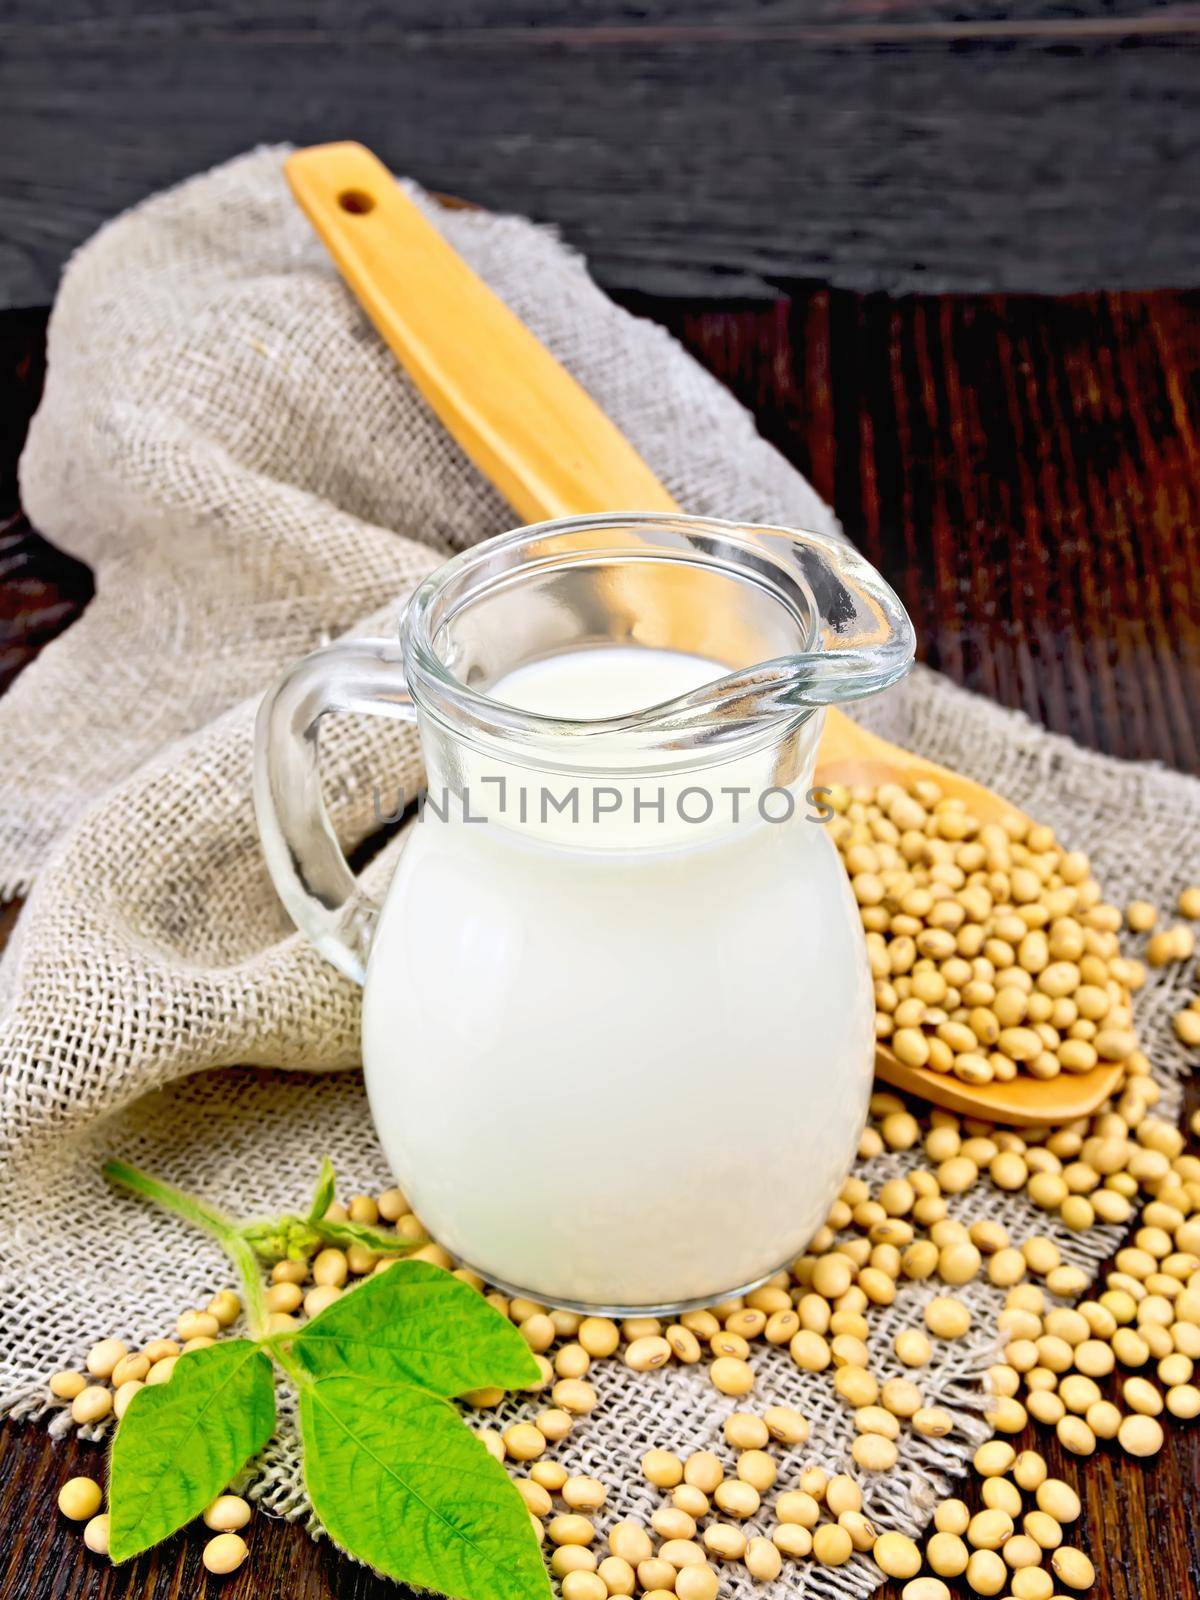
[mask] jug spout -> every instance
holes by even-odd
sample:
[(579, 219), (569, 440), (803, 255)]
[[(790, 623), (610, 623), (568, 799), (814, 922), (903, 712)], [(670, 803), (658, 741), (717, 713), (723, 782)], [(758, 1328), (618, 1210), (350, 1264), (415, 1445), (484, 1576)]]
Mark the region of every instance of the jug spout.
[(778, 535), (790, 544), (811, 592), (817, 615), (818, 648), (800, 655), (792, 664), (794, 704), (815, 706), (835, 704), (872, 695), (903, 677), (910, 670), (915, 655), (915, 635), (911, 620), (895, 592), (850, 545), (825, 536), (786, 534)]
[(753, 725), (870, 696), (898, 681), (911, 669), (915, 654), (915, 631), (902, 602), (878, 572), (847, 542), (814, 532), (709, 522), (710, 553), (738, 563), (742, 576), (766, 584), (796, 618), (796, 648), (734, 671), (638, 718), (642, 732), (699, 736), (707, 725), (710, 739), (746, 733)]

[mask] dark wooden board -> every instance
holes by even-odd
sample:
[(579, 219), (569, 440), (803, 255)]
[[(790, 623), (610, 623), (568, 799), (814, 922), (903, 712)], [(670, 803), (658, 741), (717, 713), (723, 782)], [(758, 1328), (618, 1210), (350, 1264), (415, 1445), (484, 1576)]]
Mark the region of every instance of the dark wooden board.
[(30, 527), (20, 508), (16, 465), (28, 425), (41, 394), (45, 368), (44, 333), (47, 312), (36, 308), (0, 313), (0, 693), (47, 641), (76, 617), (94, 590), (89, 569), (49, 546)]
[(201, 7), (152, 5), (149, 0), (10, 0), (0, 13), (0, 305), (45, 301), (67, 254), (105, 218), (158, 188), (261, 142), (362, 138), (396, 168), (435, 188), (556, 222), (607, 284), (671, 294), (761, 292), (769, 279), (809, 276), (859, 289), (1064, 289), (1200, 284), (1200, 14), (1164, 0), (1014, 0), (953, 5), (907, 0), (661, 0), (649, 8), (612, 0), (414, 0), (386, 8), (365, 0), (214, 0)]
[[(1200, 294), (1106, 295), (1054, 301), (1025, 298), (860, 297), (796, 284), (776, 304), (715, 307), (633, 297), (633, 308), (664, 321), (753, 408), (765, 433), (834, 501), (848, 529), (900, 589), (919, 626), (924, 657), (954, 677), (1112, 754), (1149, 756), (1200, 772)], [(384, 1600), (404, 1594), (309, 1540), (301, 1530), (255, 1519), (250, 1564), (227, 1582), (207, 1578), (199, 1564), (200, 1538), (188, 1533), (118, 1573), (87, 1553), (53, 1508), (59, 1485), (74, 1472), (98, 1473), (102, 1452), (80, 1441), (51, 1442), (39, 1428), (0, 1426), (0, 1596), (14, 1600), (171, 1600), (219, 1593), (231, 1600)], [(1039, 1433), (1027, 1436), (1086, 1497), (1085, 1541), (1101, 1569), (1095, 1600), (1193, 1600), (1200, 1595), (1200, 1533), (1193, 1509), (1200, 1476), (1200, 1428), (1173, 1427), (1162, 1455), (1149, 1470), (1104, 1450), (1084, 1467)], [(87, 571), (66, 560), (21, 520), (10, 535), (25, 564), (17, 574), (0, 568), (0, 663), (16, 645), (22, 661), (80, 609), (90, 591)], [(13, 460), (40, 377), (42, 314), (0, 315), (0, 518), (15, 510)], [(899, 1600), (899, 1585), (888, 1585), (881, 1600)], [(13, 918), (0, 909), (0, 942)]]

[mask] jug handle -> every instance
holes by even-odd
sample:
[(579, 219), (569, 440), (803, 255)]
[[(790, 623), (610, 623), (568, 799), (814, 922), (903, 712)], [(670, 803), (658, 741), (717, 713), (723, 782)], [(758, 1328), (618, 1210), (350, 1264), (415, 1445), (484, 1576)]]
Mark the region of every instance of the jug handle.
[(367, 957), (381, 907), (358, 884), (333, 831), (320, 782), (318, 733), (321, 718), (330, 711), (364, 712), (416, 723), (415, 709), (407, 688), (399, 642), (378, 640), (340, 641), (311, 653), (283, 674), (263, 700), (256, 722), (254, 761), (254, 801), (266, 863), (277, 892), (296, 925), (326, 959), (357, 983), (364, 983)]

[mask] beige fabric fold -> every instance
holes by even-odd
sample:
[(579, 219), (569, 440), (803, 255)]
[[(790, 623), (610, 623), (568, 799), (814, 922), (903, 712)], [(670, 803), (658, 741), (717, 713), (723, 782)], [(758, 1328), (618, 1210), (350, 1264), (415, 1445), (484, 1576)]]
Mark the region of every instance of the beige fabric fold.
[[(97, 596), (82, 620), (46, 650), (0, 702), (0, 892), (33, 890), (0, 968), (0, 1218), (0, 1404), (27, 1416), (45, 1407), (44, 1376), (109, 1332), (138, 1343), (168, 1331), (181, 1307), (201, 1301), (229, 1278), (209, 1243), (103, 1186), (98, 1162), (117, 1153), (243, 1212), (296, 1206), (328, 1151), (351, 1193), (387, 1183), (358, 1076), (358, 992), (291, 932), (262, 866), (249, 794), (255, 701), (281, 665), (331, 636), (392, 630), (406, 594), (446, 555), (512, 524), (513, 516), (442, 431), (349, 298), (286, 192), (279, 151), (264, 149), (152, 199), (104, 229), (70, 264), (51, 323), (48, 385), (22, 464), (22, 490), (34, 524), (97, 571)], [(683, 505), (693, 512), (835, 530), (833, 514), (754, 430), (750, 417), (662, 331), (613, 307), (553, 235), (521, 220), (439, 210), (418, 196), (453, 243), (610, 412)], [(865, 711), (871, 723), (919, 751), (994, 785), (1093, 855), (1111, 896), (1169, 901), (1200, 854), (1200, 784), (1173, 774), (1104, 760), (922, 672)], [(694, 1370), (640, 1376), (609, 1362), (597, 1369), (602, 1403), (559, 1453), (610, 1483), (610, 1516), (650, 1511), (635, 1463), (650, 1442), (682, 1449), (711, 1445), (729, 1408)], [(944, 1440), (904, 1439), (900, 1470), (868, 1486), (867, 1508), (882, 1524), (917, 1531), (984, 1431), (977, 1413), (997, 1291), (971, 1285), (977, 1332), (942, 1351), (923, 1377), (928, 1400), (953, 1411), (958, 1428)], [(334, 819), (347, 846), (371, 832), (373, 784), (415, 786), (419, 759), (410, 734), (389, 723), (336, 718), (323, 741)], [(812, 1441), (791, 1458), (846, 1466), (851, 1424), (827, 1382), (774, 1351), (760, 1358), (759, 1396), (797, 1404), (814, 1421)], [(1168, 1025), (1184, 975), (1172, 968), (1139, 998), (1139, 1023), (1156, 1068), (1169, 1082), (1185, 1067)], [(254, 1493), (283, 1514), (304, 1514), (293, 1436), (286, 1422), (258, 1471)], [(832, 1572), (791, 1566), (775, 1592), (792, 1596), (865, 1596), (880, 1576), (868, 1560)], [(983, 1186), (954, 1202), (958, 1216), (1000, 1216), (1018, 1236), (1046, 1229), (1041, 1212)], [(881, 1352), (897, 1328), (918, 1323), (929, 1290), (909, 1285), (878, 1321)], [(1113, 1243), (1109, 1229), (1078, 1239), (1050, 1227), (1069, 1258), (1094, 1266)], [(382, 886), (403, 842), (394, 839), (368, 869)], [(864, 1170), (873, 1183), (907, 1163), (892, 1156)], [(731, 1596), (763, 1592), (732, 1576)]]

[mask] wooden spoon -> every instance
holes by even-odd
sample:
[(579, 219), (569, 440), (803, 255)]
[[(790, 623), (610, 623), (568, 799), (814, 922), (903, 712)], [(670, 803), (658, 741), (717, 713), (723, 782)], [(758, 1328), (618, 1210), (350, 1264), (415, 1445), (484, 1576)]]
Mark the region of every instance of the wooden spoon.
[[(353, 294), (447, 430), (523, 519), (531, 522), (572, 515), (628, 510), (670, 512), (681, 509), (607, 416), (525, 326), (468, 267), (371, 152), (356, 143), (336, 143), (294, 153), (285, 164), (289, 184)], [(972, 1086), (950, 1076), (906, 1066), (883, 1044), (877, 1050), (876, 1070), (888, 1083), (965, 1115), (1014, 1124), (1059, 1123), (1089, 1114), (1116, 1090), (1124, 1073), (1119, 1065), (1100, 1066), (1087, 1073), (1040, 1080), (1022, 1074), (1011, 1082)], [(992, 791), (882, 740), (830, 707), (817, 761), (820, 782), (876, 784), (930, 777), (984, 821), (996, 821), (1016, 810)]]
[[(884, 1043), (876, 1049), (876, 1074), (892, 1085), (961, 1114), (997, 1122), (1022, 1125), (1055, 1124), (1088, 1115), (1119, 1089), (1125, 1070), (1118, 1064), (1100, 1065), (1083, 1074), (1062, 1074), (1042, 1081), (1023, 1073), (1011, 1081), (974, 1086), (927, 1068), (914, 1068), (904, 1065)], [(932, 778), (948, 797), (960, 799), (981, 822), (999, 822), (1020, 812), (993, 791), (938, 764), (913, 755), (871, 733), (831, 707), (818, 755), (818, 782), (856, 784), (906, 783), (915, 778)]]

